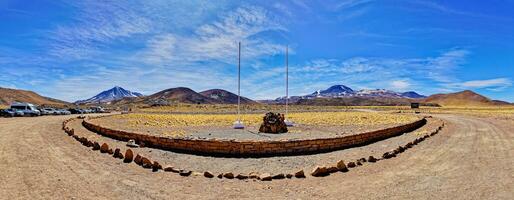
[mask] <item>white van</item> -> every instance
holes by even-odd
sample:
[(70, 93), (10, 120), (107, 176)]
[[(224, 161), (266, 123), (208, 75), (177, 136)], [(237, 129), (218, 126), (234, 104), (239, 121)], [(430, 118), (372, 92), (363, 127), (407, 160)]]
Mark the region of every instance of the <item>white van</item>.
[(25, 103), (15, 102), (11, 104), (10, 108), (14, 110), (23, 112), (24, 114), (24, 116), (40, 116), (41, 114), (41, 113), (33, 104), (27, 103)]

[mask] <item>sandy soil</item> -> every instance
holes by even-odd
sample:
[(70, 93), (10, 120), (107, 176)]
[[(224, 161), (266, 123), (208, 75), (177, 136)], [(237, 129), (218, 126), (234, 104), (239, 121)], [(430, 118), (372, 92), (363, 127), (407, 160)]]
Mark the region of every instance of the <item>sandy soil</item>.
[(109, 156), (92, 151), (80, 145), (60, 129), (61, 122), (68, 117), (60, 116), (53, 116), (34, 118), (24, 118), (0, 119), (0, 198), (6, 199), (190, 199), (385, 199), (514, 199), (514, 133), (512, 129), (512, 122), (451, 115), (439, 115), (449, 123), (441, 133), (425, 141), (395, 158), (372, 164), (366, 164), (347, 173), (339, 173), (323, 178), (294, 179), (269, 182), (209, 179), (201, 177), (181, 177), (173, 173), (158, 172), (154, 173), (133, 164), (126, 164)]
[[(213, 172), (217, 174), (222, 173), (231, 172), (235, 174), (242, 173), (248, 174), (252, 172), (276, 174), (283, 173), (293, 173), (299, 170), (309, 171), (318, 165), (335, 165), (336, 162), (342, 159), (348, 162), (355, 161), (360, 158), (367, 158), (371, 155), (379, 159), (383, 153), (404, 145), (409, 142), (436, 129), (443, 122), (435, 119), (429, 119), (427, 125), (413, 132), (371, 144), (366, 146), (320, 154), (295, 156), (281, 156), (261, 158), (229, 158), (221, 157), (215, 158), (207, 156), (200, 156), (174, 152), (150, 148), (138, 148), (133, 150), (163, 164), (171, 165), (180, 169), (184, 169), (201, 172), (208, 171)], [(112, 148), (120, 148), (124, 152), (126, 148), (126, 142), (115, 140), (98, 135), (89, 131), (82, 126), (80, 120), (75, 120), (68, 125), (75, 130), (75, 134), (100, 143), (107, 143)]]

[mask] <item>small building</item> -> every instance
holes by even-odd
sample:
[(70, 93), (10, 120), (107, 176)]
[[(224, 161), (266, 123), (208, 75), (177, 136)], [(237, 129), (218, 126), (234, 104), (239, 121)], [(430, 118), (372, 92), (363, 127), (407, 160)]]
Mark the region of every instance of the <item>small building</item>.
[(411, 103), (411, 109), (418, 109), (420, 107), (420, 103)]

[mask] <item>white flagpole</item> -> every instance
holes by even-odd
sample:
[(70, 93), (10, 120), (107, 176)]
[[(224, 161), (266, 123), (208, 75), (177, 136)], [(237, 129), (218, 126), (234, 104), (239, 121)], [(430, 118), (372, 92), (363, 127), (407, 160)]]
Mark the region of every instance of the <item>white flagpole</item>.
[(295, 124), (292, 122), (287, 119), (288, 113), (288, 98), (289, 100), (288, 91), (288, 46), (286, 46), (286, 92), (285, 109), (285, 122), (286, 126), (292, 126)]
[(240, 71), (241, 55), (241, 42), (239, 42), (238, 45), (238, 120), (240, 123)]
[(233, 128), (236, 129), (244, 129), (244, 126), (242, 122), (241, 123), (240, 112), (240, 80), (241, 62), (241, 42), (239, 42), (238, 45), (238, 97), (237, 114), (237, 120), (234, 124)]
[(288, 111), (288, 46), (286, 46), (286, 99), (285, 103), (286, 111), (286, 117), (287, 119)]

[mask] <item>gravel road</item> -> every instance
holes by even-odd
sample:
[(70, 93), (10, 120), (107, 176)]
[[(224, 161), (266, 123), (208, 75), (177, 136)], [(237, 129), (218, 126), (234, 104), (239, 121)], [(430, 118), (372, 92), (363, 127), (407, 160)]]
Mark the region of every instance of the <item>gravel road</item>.
[(80, 145), (60, 129), (62, 121), (70, 116), (49, 116), (34, 118), (0, 118), (0, 199), (190, 199), (514, 199), (514, 125), (513, 121), (487, 119), (453, 115), (439, 115), (448, 123), (444, 130), (439, 134), (425, 141), (395, 158), (356, 168), (347, 173), (339, 173), (323, 178), (315, 178), (283, 180), (269, 182), (209, 179), (201, 177), (181, 177), (173, 173), (153, 173), (134, 164), (126, 164), (109, 156), (92, 151)]

